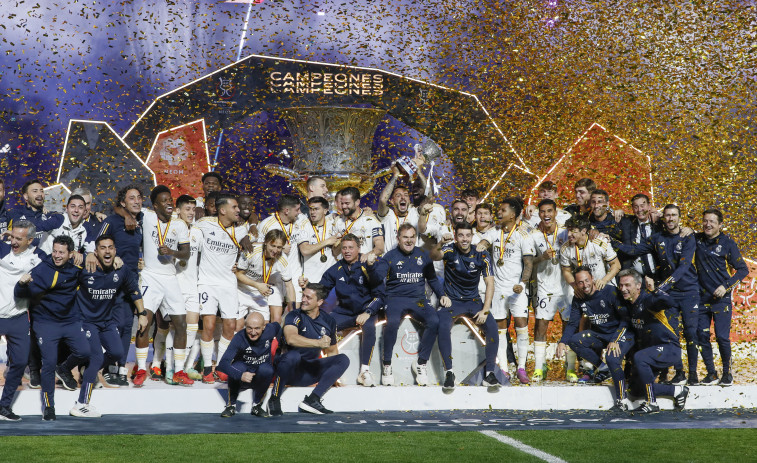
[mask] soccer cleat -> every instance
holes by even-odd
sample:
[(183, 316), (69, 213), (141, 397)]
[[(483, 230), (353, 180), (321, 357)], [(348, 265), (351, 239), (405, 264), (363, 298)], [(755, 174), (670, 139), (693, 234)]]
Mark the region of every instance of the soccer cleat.
[(58, 364), (55, 369), (55, 376), (61, 383), (64, 389), (71, 391), (75, 390), (77, 388), (78, 384), (73, 376), (70, 371), (66, 371), (65, 368)]
[(268, 401), (267, 405), (268, 413), (272, 416), (279, 416), (283, 415), (283, 411), (282, 413), (280, 398), (275, 396), (271, 396)]
[(12, 412), (12, 410), (8, 407), (0, 407), (0, 420), (9, 421), (20, 421), (21, 417)]
[(493, 372), (489, 372), (484, 378), (481, 385), (488, 387), (489, 392), (496, 392), (501, 386), (499, 381)]
[(118, 374), (108, 372), (104, 372), (103, 375), (106, 384), (110, 387), (120, 387), (121, 385), (120, 380), (119, 382)]
[(416, 359), (412, 365), (412, 371), (415, 376), (415, 380), (417, 385), (422, 386), (428, 386), (428, 381), (427, 368), (426, 364), (419, 364)]
[(392, 365), (383, 365), (382, 370), (382, 374), (381, 381), (382, 385), (387, 386), (394, 386), (394, 381), (392, 371)]
[(523, 368), (518, 368), (516, 375), (517, 378), (521, 384), (529, 384), (530, 382), (525, 369)]
[(99, 418), (103, 415), (94, 407), (89, 404), (83, 404), (76, 402), (72, 408), (69, 413), (71, 416), (87, 418)]
[(614, 412), (627, 412), (628, 410), (628, 406), (625, 402), (625, 401), (621, 399), (617, 399), (614, 404), (609, 410), (609, 411)]
[(184, 371), (189, 378), (196, 381), (202, 380), (203, 378), (202, 374), (200, 373), (196, 370), (192, 368), (188, 368), (190, 369), (185, 369)]
[(719, 385), (723, 387), (733, 386), (733, 381), (732, 374), (730, 373), (723, 373), (723, 374), (718, 384)]
[(178, 371), (173, 374), (173, 382), (175, 385), (190, 386), (195, 382), (188, 377), (184, 371)]
[(690, 386), (698, 385), (699, 384), (699, 380), (697, 375), (695, 374), (690, 374), (688, 379), (687, 384)]
[(357, 379), (357, 383), (366, 387), (375, 387), (375, 382), (373, 376), (369, 370), (364, 370), (359, 373)]
[(132, 380), (134, 379), (138, 371), (138, 366), (135, 362), (131, 371), (130, 375), (129, 375)]
[(257, 404), (253, 404), (252, 408), (251, 409), (251, 415), (263, 418), (269, 417), (270, 415), (265, 410), (262, 406), (262, 402)]
[(447, 370), (445, 374), (445, 379), (441, 390), (445, 393), (451, 393), (455, 388), (456, 383), (454, 374), (451, 370)]
[(229, 404), (231, 405), (227, 405), (223, 411), (220, 416), (222, 418), (228, 418), (234, 416), (236, 413), (236, 405), (234, 404)]
[(701, 384), (704, 385), (710, 386), (711, 385), (716, 385), (718, 382), (718, 378), (717, 374), (713, 373), (708, 373), (706, 377), (702, 380)]
[(642, 414), (650, 414), (657, 413), (661, 410), (660, 409), (657, 403), (651, 403), (645, 402), (639, 407), (633, 411)]
[(592, 372), (587, 371), (583, 373), (583, 375), (579, 378), (578, 379), (578, 383), (581, 384), (587, 384), (592, 382), (593, 380), (593, 376)]
[(135, 387), (142, 387), (147, 377), (147, 372), (143, 369), (139, 369), (133, 379), (133, 383)]
[(212, 372), (208, 374), (203, 376), (202, 377), (202, 382), (206, 384), (211, 384), (215, 383), (215, 377), (213, 373)]
[(570, 383), (577, 383), (578, 381), (578, 377), (575, 370), (567, 370), (566, 373), (566, 380)]
[(689, 388), (683, 385), (681, 393), (674, 396), (674, 405), (677, 410), (681, 410), (684, 408), (689, 392)]
[(315, 414), (332, 414), (333, 412), (324, 407), (320, 399), (315, 398), (308, 394), (304, 399), (298, 406), (299, 411), (304, 412)]
[(154, 381), (159, 381), (164, 378), (163, 377), (162, 373), (161, 368), (157, 367), (151, 367), (150, 370), (150, 379)]
[(687, 381), (686, 374), (682, 371), (676, 371), (674, 377), (670, 380), (669, 384), (676, 386), (681, 386), (685, 384), (686, 384), (686, 379)]
[(533, 374), (531, 378), (531, 381), (535, 382), (539, 382), (543, 381), (545, 376), (544, 374), (544, 370), (540, 369), (535, 369)]
[(43, 418), (42, 416), (43, 421), (54, 421), (56, 420), (56, 416), (54, 407), (45, 407), (43, 413)]
[(214, 374), (218, 382), (225, 383), (228, 381), (228, 375), (218, 370), (215, 370)]
[(597, 370), (594, 375), (593, 380), (594, 384), (600, 384), (611, 377), (609, 370)]
[(39, 389), (41, 388), (41, 384), (40, 371), (38, 370), (30, 370), (29, 375), (29, 387), (32, 389)]

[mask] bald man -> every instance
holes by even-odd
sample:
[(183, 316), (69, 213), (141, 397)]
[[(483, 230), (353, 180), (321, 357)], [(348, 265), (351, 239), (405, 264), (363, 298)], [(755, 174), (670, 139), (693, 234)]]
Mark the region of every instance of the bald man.
[(261, 404), (273, 377), (274, 369), (272, 362), (272, 354), (275, 350), (277, 345), (276, 338), (280, 330), (280, 323), (271, 323), (267, 324), (263, 316), (257, 312), (251, 312), (245, 320), (245, 329), (236, 333), (232, 339), (217, 368), (228, 376), (228, 402), (220, 417), (226, 418), (233, 416), (236, 412), (236, 403), (240, 390), (253, 389), (253, 403), (251, 414), (260, 417), (267, 417), (268, 413), (262, 408)]

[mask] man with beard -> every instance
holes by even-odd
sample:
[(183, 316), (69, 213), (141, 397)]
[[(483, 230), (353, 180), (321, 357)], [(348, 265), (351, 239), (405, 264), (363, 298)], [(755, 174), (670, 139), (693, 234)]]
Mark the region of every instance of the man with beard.
[(609, 195), (605, 190), (599, 189), (595, 189), (590, 196), (590, 202), (591, 212), (589, 215), (589, 221), (593, 228), (599, 232), (609, 236), (613, 239), (622, 240), (622, 230), (613, 213), (609, 208)]
[(240, 221), (248, 227), (249, 233), (256, 242), (258, 233), (257, 228), (259, 221), (258, 213), (253, 211), (253, 200), (251, 196), (247, 195), (240, 195), (238, 198), (238, 202), (240, 209)]
[(590, 200), (591, 194), (597, 187), (596, 183), (591, 179), (587, 178), (582, 178), (575, 183), (574, 188), (576, 203), (564, 207), (565, 211), (569, 213), (573, 216), (577, 216), (588, 219), (588, 217), (591, 212), (591, 207)]
[(340, 214), (336, 220), (336, 228), (338, 232), (344, 235), (351, 234), (358, 239), (360, 253), (363, 255), (362, 259), (367, 259), (369, 253), (379, 256), (383, 254), (385, 245), (384, 238), (384, 231), (382, 226), (375, 216), (365, 213), (360, 207), (360, 194), (358, 189), (354, 187), (348, 187), (339, 191), (336, 197), (336, 201)]
[(203, 217), (209, 212), (215, 213), (215, 204), (207, 205), (210, 193), (220, 193), (223, 188), (224, 181), (220, 173), (211, 171), (203, 174), (201, 178), (203, 194), (204, 197), (196, 198), (196, 210), (195, 214), (198, 220)]
[(393, 175), (382, 192), (379, 198), (377, 216), (384, 227), (385, 253), (397, 247), (397, 231), (402, 224), (409, 223), (414, 227), (418, 227), (418, 221), (419, 217), (417, 208), (411, 205), (409, 190), (403, 186), (395, 186), (397, 178), (400, 176), (400, 171), (396, 164), (392, 168)]
[(44, 238), (49, 227), (42, 226), (43, 222), (50, 216), (44, 213), (44, 201), (45, 197), (44, 188), (41, 182), (37, 179), (28, 181), (22, 186), (21, 191), (24, 200), (24, 204), (16, 207), (8, 212), (8, 223), (7, 228), (12, 229), (14, 221), (23, 220), (27, 220), (33, 223), (37, 229), (35, 239), (31, 245), (38, 246), (42, 239)]
[[(300, 209), (300, 203), (298, 198), (292, 195), (284, 194), (279, 199), (277, 205), (277, 211), (272, 215), (261, 221), (258, 228), (259, 232), (259, 238), (265, 238), (271, 230), (279, 230), (283, 232), (285, 236), (285, 240), (283, 249), (283, 253), (286, 257), (288, 269), (286, 273), (292, 277), (297, 277), (302, 274), (302, 267), (298, 248), (295, 239), (295, 233), (300, 227), (299, 221)], [(289, 300), (290, 295), (286, 294), (287, 298), (287, 302), (296, 306), (299, 302), (301, 298), (301, 289), (294, 289), (293, 299)], [(273, 318), (270, 320), (280, 322), (278, 318)], [(278, 297), (284, 296), (279, 292)]]

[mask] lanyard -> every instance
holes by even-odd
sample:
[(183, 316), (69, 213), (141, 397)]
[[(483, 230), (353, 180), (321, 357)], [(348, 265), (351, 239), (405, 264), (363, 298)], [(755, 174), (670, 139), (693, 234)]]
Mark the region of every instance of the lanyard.
[(278, 212), (275, 212), (275, 217), (281, 228), (284, 232), (289, 243), (292, 231), (293, 223), (288, 224), (289, 228), (288, 231), (285, 227), (283, 223), (280, 219)]
[(361, 212), (359, 216), (351, 222), (349, 226), (346, 226), (345, 234), (349, 233), (351, 229), (357, 221), (358, 220), (362, 217), (363, 213), (362, 209)]
[(219, 220), (218, 224), (223, 231), (229, 236), (238, 249), (241, 248), (241, 247), (236, 239), (235, 234), (235, 229), (233, 223), (231, 226), (231, 233), (224, 227), (221, 224)]
[(545, 231), (542, 231), (545, 241), (550, 250), (554, 251), (554, 246), (556, 242), (557, 236), (559, 231), (559, 227), (555, 228), (554, 236), (553, 240), (551, 244), (549, 243), (548, 236)]
[(266, 272), (266, 264), (265, 247), (262, 251), (261, 255), (263, 264), (263, 281), (266, 285), (267, 284), (271, 275), (272, 270), (275, 263), (270, 266)]
[[(316, 225), (314, 225), (311, 221), (311, 227), (313, 228), (315, 236), (317, 243), (320, 243), (325, 240), (326, 236), (327, 227), (327, 223), (325, 219), (324, 218), (323, 232), (323, 236), (319, 237)], [(325, 256), (325, 250), (323, 247), (320, 251), (322, 256)]]
[(505, 228), (501, 229), (501, 244), (499, 256), (499, 261), (503, 261), (505, 250), (506, 244), (517, 227), (519, 225), (515, 224), (508, 234), (506, 239), (504, 236), (504, 229)]

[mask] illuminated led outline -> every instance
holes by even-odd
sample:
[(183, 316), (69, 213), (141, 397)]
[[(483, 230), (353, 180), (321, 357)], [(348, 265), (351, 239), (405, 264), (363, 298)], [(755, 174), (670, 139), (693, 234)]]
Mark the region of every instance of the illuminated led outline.
[(181, 90), (217, 73), (221, 72), (251, 58), (259, 58), (282, 61), (316, 64), (350, 69), (381, 72), (396, 77), (446, 90), (452, 91), (473, 98), (489, 119), (489, 121), (506, 142), (510, 150), (521, 163), (521, 169), (525, 172), (536, 176), (527, 166), (505, 135), (475, 94), (470, 93), (409, 77), (389, 71), (373, 68), (338, 64), (315, 61), (301, 60), (289, 58), (283, 58), (264, 55), (251, 54), (245, 57), (217, 70), (202, 76), (186, 84), (159, 96), (155, 99), (124, 134), (123, 137), (126, 138), (136, 126), (160, 99)]
[(205, 149), (206, 155), (206, 161), (209, 169), (210, 165), (206, 127), (204, 118), (201, 118), (194, 121), (159, 132), (156, 136), (151, 147), (145, 163), (146, 165), (148, 165), (155, 147), (160, 136), (166, 133), (171, 132), (190, 125), (196, 124), (197, 122), (201, 122), (203, 134), (203, 144)]
[(129, 151), (151, 174), (153, 179), (153, 186), (157, 186), (157, 179), (155, 174), (139, 156), (134, 151), (113, 129), (106, 121), (94, 121), (88, 120), (70, 119), (64, 141), (64, 147), (61, 156), (61, 160), (56, 180), (57, 183), (61, 183), (60, 179), (62, 172), (62, 168), (67, 146), (69, 136), (72, 124), (75, 122), (99, 124), (104, 124), (123, 145), (126, 146)]
[(43, 188), (44, 191), (50, 190), (57, 187), (61, 187), (68, 192), (69, 196), (71, 194), (71, 190), (64, 184), (60, 183), (56, 183), (52, 185), (50, 185), (48, 186)]

